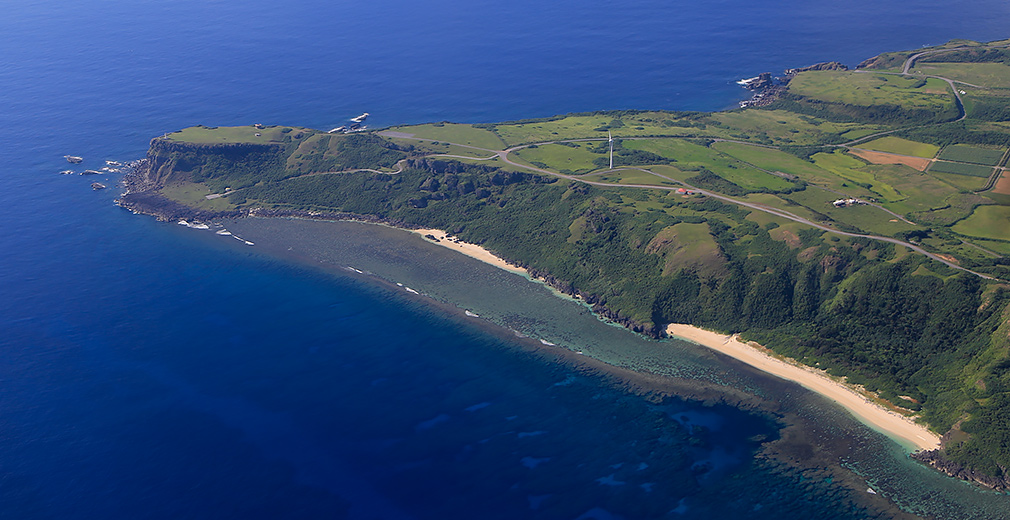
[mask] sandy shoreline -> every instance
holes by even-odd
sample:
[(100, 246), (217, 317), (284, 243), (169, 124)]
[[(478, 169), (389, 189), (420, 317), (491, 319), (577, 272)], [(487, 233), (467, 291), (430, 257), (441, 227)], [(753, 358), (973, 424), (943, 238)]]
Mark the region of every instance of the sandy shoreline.
[(466, 255), (484, 262), (509, 271), (520, 274), (528, 275), (528, 272), (522, 268), (509, 263), (480, 246), (456, 240), (453, 236), (442, 230), (434, 229), (416, 229), (411, 231), (423, 236), (428, 235), (434, 236), (437, 240), (436, 244), (462, 253)]
[(672, 324), (667, 327), (668, 334), (702, 345), (727, 355), (767, 373), (795, 382), (808, 389), (824, 396), (841, 405), (866, 424), (905, 444), (909, 444), (919, 449), (934, 449), (939, 447), (939, 436), (906, 417), (877, 405), (852, 389), (831, 379), (823, 372), (810, 367), (791, 364), (773, 357), (739, 340), (734, 336), (728, 336), (689, 325)]
[[(796, 383), (841, 405), (863, 422), (902, 443), (920, 449), (933, 449), (939, 446), (939, 436), (908, 418), (877, 405), (847, 386), (833, 380), (824, 373), (813, 368), (790, 364), (769, 355), (732, 337), (684, 324), (670, 324), (666, 330), (668, 334), (710, 348), (747, 364), (762, 371)], [(478, 245), (457, 241), (445, 231), (436, 229), (419, 229), (411, 231), (423, 236), (430, 235), (438, 239), (435, 243), (497, 267), (516, 273), (528, 275), (526, 270), (511, 264)]]

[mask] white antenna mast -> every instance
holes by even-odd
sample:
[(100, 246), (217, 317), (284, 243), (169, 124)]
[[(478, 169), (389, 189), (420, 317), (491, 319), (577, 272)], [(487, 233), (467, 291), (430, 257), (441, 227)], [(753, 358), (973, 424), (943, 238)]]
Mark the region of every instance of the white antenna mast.
[(610, 162), (609, 167), (612, 171), (613, 167), (613, 139), (610, 130), (608, 130), (608, 139), (610, 146)]

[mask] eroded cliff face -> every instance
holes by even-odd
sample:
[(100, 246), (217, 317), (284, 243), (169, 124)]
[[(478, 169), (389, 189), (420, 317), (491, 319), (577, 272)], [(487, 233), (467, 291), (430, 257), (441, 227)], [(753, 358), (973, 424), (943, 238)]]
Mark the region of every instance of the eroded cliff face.
[(261, 173), (261, 168), (250, 166), (263, 164), (277, 166), (284, 149), (282, 145), (270, 144), (240, 143), (215, 144), (211, 143), (187, 143), (159, 137), (152, 140), (146, 158), (132, 171), (124, 177), (125, 192), (118, 201), (119, 205), (137, 213), (149, 214), (161, 220), (171, 220), (183, 218), (206, 219), (225, 216), (237, 216), (239, 212), (200, 210), (170, 199), (161, 194), (160, 190), (173, 183), (202, 182), (214, 189), (222, 188), (215, 181), (235, 172), (249, 171), (251, 180)]

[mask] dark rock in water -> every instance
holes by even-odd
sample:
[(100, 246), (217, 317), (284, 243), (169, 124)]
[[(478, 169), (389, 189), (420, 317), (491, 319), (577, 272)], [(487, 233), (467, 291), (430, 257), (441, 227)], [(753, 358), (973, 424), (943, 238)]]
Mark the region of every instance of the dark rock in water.
[(64, 157), (69, 163), (76, 164), (83, 162), (83, 158), (78, 156), (65, 155)]
[(103, 173), (103, 172), (95, 170), (91, 170), (89, 169), (81, 172), (80, 175), (98, 175)]
[(105, 189), (106, 187), (105, 185), (97, 182), (95, 182), (91, 184), (92, 189), (95, 190)]
[(72, 170), (65, 170), (58, 172), (62, 175), (70, 175), (74, 173), (76, 173)]
[(772, 76), (770, 72), (765, 72), (758, 75), (758, 76), (747, 81), (745, 88), (752, 90), (760, 90), (771, 86), (774, 84)]

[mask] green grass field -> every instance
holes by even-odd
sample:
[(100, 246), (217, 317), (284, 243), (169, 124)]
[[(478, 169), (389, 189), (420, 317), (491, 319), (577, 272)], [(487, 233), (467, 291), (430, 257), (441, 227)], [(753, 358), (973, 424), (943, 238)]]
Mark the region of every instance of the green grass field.
[(283, 142), (285, 136), (290, 134), (293, 139), (297, 134), (308, 135), (319, 133), (319, 131), (295, 127), (271, 126), (260, 129), (251, 125), (247, 126), (227, 127), (215, 127), (197, 126), (184, 129), (167, 135), (168, 139), (198, 144), (216, 144), (249, 143), (274, 144)]
[(161, 191), (162, 194), (170, 199), (201, 209), (213, 211), (226, 211), (234, 209), (236, 206), (230, 203), (226, 197), (222, 197), (206, 200), (206, 196), (211, 194), (210, 190), (206, 185), (187, 182), (177, 182), (166, 186)]
[(648, 151), (674, 160), (688, 168), (706, 168), (720, 176), (747, 189), (757, 190), (761, 189), (780, 190), (791, 188), (792, 183), (785, 179), (762, 171), (717, 150), (679, 139), (657, 139), (655, 140), (628, 140), (623, 143), (625, 148)]
[(877, 182), (885, 183), (893, 188), (900, 196), (901, 200), (890, 200), (884, 204), (887, 208), (900, 214), (906, 215), (913, 212), (928, 210), (945, 205), (948, 197), (957, 193), (958, 189), (938, 179), (902, 165), (873, 165), (863, 168), (874, 176)]
[(816, 153), (812, 158), (817, 166), (831, 172), (852, 182), (860, 185), (888, 201), (902, 200), (903, 196), (887, 183), (877, 179), (867, 168), (865, 163), (841, 151), (837, 151), (833, 153)]
[[(629, 170), (618, 169), (614, 171), (601, 174), (594, 174), (586, 177), (587, 180), (620, 184), (634, 184), (651, 185), (669, 187), (680, 187), (680, 184), (651, 174), (640, 170), (627, 169)], [(671, 174), (666, 176), (673, 178)]]
[(514, 152), (511, 156), (521, 158), (532, 164), (543, 164), (544, 168), (568, 174), (579, 174), (589, 172), (599, 168), (592, 162), (598, 158), (605, 157), (604, 154), (593, 153), (589, 148), (599, 143), (593, 142), (571, 143), (571, 145), (553, 144), (541, 145), (534, 147), (530, 147)]
[(957, 174), (953, 174), (934, 171), (929, 171), (927, 175), (960, 190), (966, 190), (975, 191), (981, 189), (987, 181), (987, 178), (976, 177)]
[(718, 142), (711, 145), (714, 149), (760, 168), (775, 172), (779, 172), (795, 176), (807, 182), (823, 183), (828, 184), (836, 177), (829, 172), (793, 155), (774, 149), (731, 142)]
[(789, 85), (790, 92), (804, 97), (831, 102), (865, 106), (891, 104), (909, 108), (920, 108), (940, 110), (954, 102), (945, 81), (930, 79), (923, 82), (918, 79), (901, 76), (841, 71), (812, 71), (800, 73), (792, 79)]
[(931, 166), (929, 172), (949, 173), (968, 176), (988, 178), (993, 173), (993, 167), (974, 164), (956, 163), (950, 162), (936, 161)]
[(886, 136), (858, 145), (858, 148), (862, 148), (871, 150), (923, 158), (933, 158), (939, 150), (939, 147), (929, 144), (912, 141), (892, 136)]
[(913, 67), (915, 72), (930, 75), (940, 76), (987, 88), (1007, 88), (1010, 84), (1010, 67), (1001, 63), (940, 63), (922, 62)]
[(991, 166), (997, 165), (1004, 155), (1005, 149), (995, 149), (983, 148), (965, 145), (952, 145), (944, 148), (939, 155), (937, 159)]
[(436, 123), (420, 125), (389, 128), (388, 132), (399, 132), (407, 134), (413, 134), (414, 138), (427, 139), (443, 142), (448, 142), (492, 150), (500, 150), (505, 148), (505, 144), (495, 133), (485, 129), (476, 128), (468, 124), (444, 123)]
[(1010, 239), (1010, 207), (1006, 206), (991, 205), (977, 207), (969, 217), (954, 225), (952, 229), (961, 234), (974, 237), (1006, 240)]

